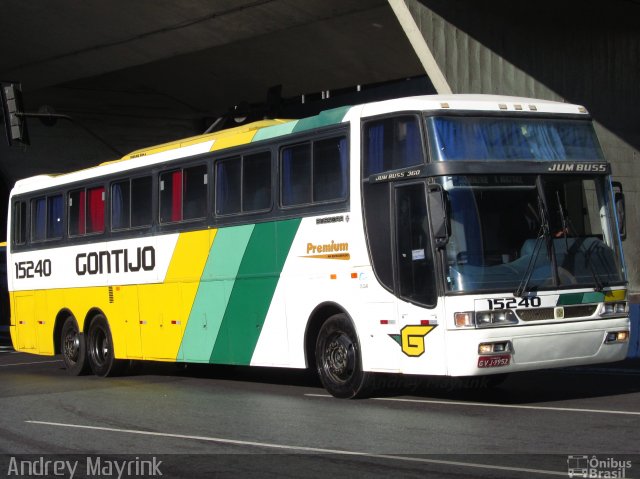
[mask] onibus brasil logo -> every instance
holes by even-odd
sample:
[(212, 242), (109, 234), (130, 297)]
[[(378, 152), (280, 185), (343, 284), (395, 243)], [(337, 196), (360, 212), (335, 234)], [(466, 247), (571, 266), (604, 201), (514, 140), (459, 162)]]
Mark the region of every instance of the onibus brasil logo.
[(568, 475), (571, 478), (575, 477), (584, 478), (627, 478), (627, 469), (631, 469), (633, 463), (629, 460), (622, 460), (610, 457), (604, 458), (599, 458), (595, 455), (591, 456), (585, 455), (569, 455), (567, 459)]

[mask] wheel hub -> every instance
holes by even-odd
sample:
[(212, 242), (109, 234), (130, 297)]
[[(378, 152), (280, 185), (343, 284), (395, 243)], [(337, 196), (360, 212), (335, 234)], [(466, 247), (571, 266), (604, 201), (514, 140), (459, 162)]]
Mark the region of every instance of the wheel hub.
[(67, 358), (75, 362), (77, 361), (79, 353), (80, 347), (80, 340), (78, 334), (75, 332), (71, 331), (65, 336), (64, 347), (64, 353)]
[(346, 380), (352, 374), (354, 365), (353, 362), (353, 344), (343, 336), (335, 338), (329, 342), (326, 348), (327, 367), (329, 371), (333, 376), (342, 380)]

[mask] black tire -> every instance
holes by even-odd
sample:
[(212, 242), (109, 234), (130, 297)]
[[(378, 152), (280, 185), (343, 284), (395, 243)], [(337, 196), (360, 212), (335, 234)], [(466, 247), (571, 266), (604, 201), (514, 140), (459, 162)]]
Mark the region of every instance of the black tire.
[(326, 320), (319, 331), (316, 343), (315, 358), (319, 377), (326, 390), (336, 398), (350, 398), (365, 397), (371, 392), (373, 383), (373, 373), (362, 372), (362, 364), (360, 347), (354, 327), (346, 315), (337, 313)]
[(70, 314), (65, 320), (62, 327), (60, 335), (60, 346), (63, 359), (68, 373), (75, 376), (89, 373), (90, 369), (89, 363), (87, 357), (85, 338), (83, 334), (79, 332), (79, 328), (76, 319)]
[(89, 327), (87, 342), (87, 355), (91, 369), (96, 376), (104, 377), (117, 375), (121, 373), (125, 366), (124, 361), (120, 361), (115, 359), (112, 337), (108, 323), (105, 317), (100, 314), (93, 319)]

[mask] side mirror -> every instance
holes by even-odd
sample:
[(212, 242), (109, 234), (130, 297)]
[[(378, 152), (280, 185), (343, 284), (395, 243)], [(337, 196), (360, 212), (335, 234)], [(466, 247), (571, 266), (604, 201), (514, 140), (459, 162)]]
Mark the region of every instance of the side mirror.
[(10, 146), (16, 143), (28, 146), (29, 142), (26, 120), (23, 114), (21, 88), (20, 84), (2, 82), (0, 85), (0, 97), (1, 95), (5, 127), (7, 135), (7, 139)]
[(427, 185), (428, 195), (428, 206), (431, 226), (433, 233), (436, 248), (444, 248), (448, 242), (449, 236), (448, 220), (446, 210), (446, 203), (443, 190), (439, 185)]
[(617, 220), (618, 230), (622, 241), (626, 239), (626, 214), (625, 199), (621, 182), (613, 182), (612, 184), (614, 191), (614, 197), (615, 209)]

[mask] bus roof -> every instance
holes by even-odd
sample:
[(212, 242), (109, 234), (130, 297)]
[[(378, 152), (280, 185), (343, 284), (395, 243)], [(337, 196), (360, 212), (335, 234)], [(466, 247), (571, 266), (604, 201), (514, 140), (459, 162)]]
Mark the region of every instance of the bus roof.
[(530, 98), (474, 94), (455, 94), (453, 95), (429, 95), (399, 98), (364, 104), (357, 106), (347, 106), (324, 111), (314, 116), (297, 120), (276, 119), (259, 121), (228, 129), (178, 140), (137, 150), (126, 155), (119, 159), (103, 163), (97, 166), (64, 174), (39, 175), (17, 181), (12, 191), (12, 195), (89, 179), (108, 174), (166, 162), (171, 160), (224, 149), (249, 143), (339, 123), (355, 118), (367, 117), (399, 111), (482, 111), (563, 114), (578, 114), (587, 115), (586, 109), (579, 105)]

